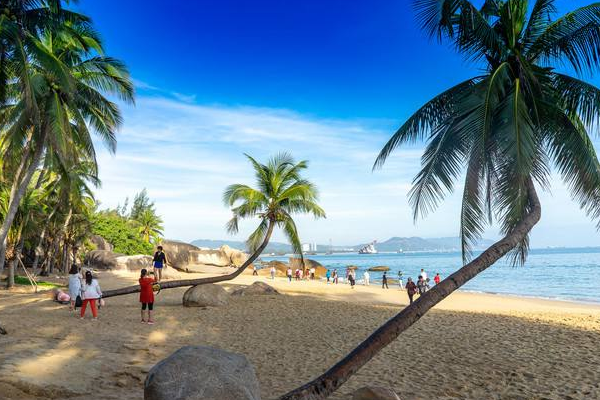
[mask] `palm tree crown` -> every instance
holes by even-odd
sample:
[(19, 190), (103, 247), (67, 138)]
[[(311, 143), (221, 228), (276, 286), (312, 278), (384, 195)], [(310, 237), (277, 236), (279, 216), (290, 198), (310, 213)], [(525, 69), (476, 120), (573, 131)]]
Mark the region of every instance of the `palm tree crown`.
[[(416, 218), (431, 212), (454, 186), (455, 182), (466, 169), (461, 214), (461, 233), (464, 259), (468, 260), (472, 246), (495, 217), (505, 235), (511, 233), (531, 208), (527, 186), (535, 182), (543, 188), (549, 187), (549, 176), (553, 167), (558, 170), (569, 187), (573, 197), (589, 215), (596, 218), (600, 216), (600, 167), (588, 131), (596, 128), (600, 117), (600, 90), (582, 80), (558, 71), (556, 67), (565, 65), (577, 75), (594, 73), (598, 70), (600, 55), (600, 3), (594, 3), (553, 20), (556, 11), (553, 0), (537, 0), (529, 13), (527, 0), (487, 0), (480, 9), (467, 0), (414, 0), (417, 17), (423, 28), (430, 36), (450, 42), (465, 57), (484, 66), (482, 73), (447, 90), (424, 105), (399, 128), (379, 154), (374, 167), (380, 167), (393, 150), (403, 143), (427, 140), (427, 145), (422, 160), (422, 169), (416, 177), (409, 198)], [(524, 263), (528, 248), (528, 235), (513, 251), (514, 262)]]
[(301, 172), (309, 166), (307, 160), (296, 163), (288, 153), (281, 153), (271, 158), (267, 164), (261, 164), (250, 156), (246, 155), (253, 166), (256, 178), (257, 189), (241, 184), (234, 184), (226, 188), (223, 197), (224, 202), (227, 206), (232, 207), (233, 217), (227, 224), (227, 228), (230, 233), (237, 233), (239, 219), (243, 218), (258, 217), (261, 221), (256, 230), (250, 235), (247, 241), (248, 250), (254, 252), (263, 243), (275, 224), (281, 228), (292, 246), (295, 253), (302, 254), (299, 236), (292, 215), (298, 213), (312, 214), (316, 218), (325, 217), (325, 211), (317, 204), (318, 192), (315, 185), (301, 177)]

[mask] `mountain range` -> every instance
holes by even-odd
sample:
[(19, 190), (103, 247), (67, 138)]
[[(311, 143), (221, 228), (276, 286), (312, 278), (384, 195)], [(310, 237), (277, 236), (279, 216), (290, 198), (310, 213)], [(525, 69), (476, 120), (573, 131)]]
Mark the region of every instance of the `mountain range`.
[[(380, 252), (415, 251), (457, 251), (461, 249), (459, 237), (424, 238), (418, 237), (393, 237), (375, 244), (376, 249)], [(220, 240), (198, 239), (190, 243), (198, 247), (211, 248), (218, 248), (224, 245), (238, 249), (246, 249), (245, 243), (240, 241)], [(357, 251), (366, 244), (361, 244), (346, 246), (335, 246), (323, 245), (317, 244), (317, 252), (322, 253), (332, 250), (334, 252), (350, 252)], [(267, 253), (291, 253), (291, 247), (288, 243), (274, 242), (270, 242), (265, 251)], [(494, 241), (482, 238), (474, 249), (477, 249), (489, 247)]]

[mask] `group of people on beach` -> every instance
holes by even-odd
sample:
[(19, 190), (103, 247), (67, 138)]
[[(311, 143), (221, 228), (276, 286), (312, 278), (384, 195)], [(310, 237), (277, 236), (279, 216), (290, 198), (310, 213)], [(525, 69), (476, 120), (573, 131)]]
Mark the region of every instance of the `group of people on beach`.
[[(102, 296), (102, 292), (97, 277), (94, 277), (92, 270), (83, 270), (74, 263), (69, 270), (68, 289), (68, 293), (60, 291), (56, 291), (56, 300), (62, 303), (69, 303), (71, 312), (80, 307), (79, 319), (84, 319), (87, 307), (89, 304), (92, 314), (93, 320), (97, 320), (98, 316), (98, 309), (105, 305)], [(138, 281), (140, 288), (139, 300), (141, 304), (141, 323), (155, 324), (152, 316), (154, 307), (154, 291), (158, 283), (162, 278), (162, 270), (166, 267), (167, 259), (162, 246), (158, 246), (157, 250), (154, 254), (152, 262), (153, 271), (149, 271), (145, 268), (140, 271), (140, 277)]]

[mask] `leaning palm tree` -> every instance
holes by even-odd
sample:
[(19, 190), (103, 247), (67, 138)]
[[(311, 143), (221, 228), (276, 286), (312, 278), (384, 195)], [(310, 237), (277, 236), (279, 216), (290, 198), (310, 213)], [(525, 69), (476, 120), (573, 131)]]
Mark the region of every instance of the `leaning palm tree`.
[[(228, 207), (232, 207), (233, 217), (225, 226), (230, 233), (237, 233), (240, 219), (251, 218), (258, 218), (260, 222), (258, 226), (249, 237), (246, 243), (251, 255), (236, 271), (230, 274), (206, 278), (161, 282), (161, 289), (189, 286), (220, 282), (234, 279), (259, 257), (268, 244), (275, 227), (280, 227), (292, 246), (293, 251), (302, 257), (301, 244), (296, 226), (293, 218), (294, 214), (311, 214), (316, 218), (325, 218), (325, 211), (317, 204), (318, 193), (314, 184), (303, 178), (300, 173), (308, 167), (308, 161), (301, 161), (296, 164), (294, 160), (288, 153), (281, 153), (271, 158), (267, 164), (262, 164), (246, 154), (254, 169), (257, 187), (253, 188), (242, 184), (235, 184), (226, 188), (223, 197), (224, 202)], [(109, 297), (139, 292), (139, 285), (103, 292), (103, 297)]]
[[(409, 197), (416, 218), (434, 210), (465, 172), (460, 221), (464, 266), (387, 322), (333, 367), (311, 382), (285, 395), (280, 400), (326, 398), (381, 350), (422, 317), (426, 312), (468, 281), (507, 254), (516, 265), (524, 263), (527, 255), (530, 231), (542, 216), (535, 186), (548, 187), (552, 168), (558, 170), (571, 191), (573, 197), (592, 218), (600, 218), (600, 166), (588, 132), (600, 123), (600, 89), (554, 68), (566, 64), (577, 74), (596, 72), (600, 66), (600, 2), (580, 8), (556, 20), (551, 20), (556, 11), (553, 0), (537, 0), (529, 14), (527, 0), (487, 0), (479, 10), (467, 0), (414, 0), (417, 16), (424, 30), (432, 37), (448, 40), (465, 58), (486, 66), (480, 75), (454, 86), (428, 102), (406, 121), (383, 148), (375, 164), (379, 168), (397, 147), (406, 143), (426, 141), (421, 170), (416, 177)], [(471, 247), (493, 221), (499, 224), (504, 237), (471, 261)]]

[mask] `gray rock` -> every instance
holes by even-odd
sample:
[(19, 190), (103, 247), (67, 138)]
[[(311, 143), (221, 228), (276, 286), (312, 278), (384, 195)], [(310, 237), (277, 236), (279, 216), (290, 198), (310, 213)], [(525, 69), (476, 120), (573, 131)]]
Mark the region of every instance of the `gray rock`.
[(1, 326), (0, 327), (0, 334), (5, 335), (7, 335), (7, 331)]
[(84, 261), (85, 265), (94, 269), (106, 270), (107, 269), (117, 269), (117, 257), (121, 256), (121, 254), (113, 253), (112, 251), (104, 250), (92, 250), (86, 254)]
[(194, 286), (190, 288), (184, 293), (183, 300), (183, 306), (188, 307), (198, 307), (217, 306), (226, 305), (228, 302), (229, 294), (221, 286), (214, 284), (206, 284), (204, 285)]
[(154, 366), (148, 373), (144, 386), (144, 400), (260, 400), (260, 388), (254, 369), (245, 356), (210, 347), (198, 346), (187, 346), (180, 349)]
[(116, 257), (116, 265), (115, 269), (134, 271), (139, 271), (144, 268), (148, 269), (152, 269), (152, 256), (146, 255), (135, 255), (131, 256), (122, 256)]
[(92, 235), (89, 239), (91, 243), (95, 245), (96, 249), (96, 250), (100, 250), (113, 251), (114, 248), (112, 244), (108, 242), (105, 238), (99, 235)]
[(231, 296), (240, 296), (261, 295), (279, 295), (278, 291), (266, 283), (257, 281), (250, 285), (236, 290), (232, 292)]
[(373, 386), (370, 386), (361, 388), (354, 392), (352, 400), (401, 400), (399, 396), (392, 390), (388, 388)]
[(181, 270), (186, 271), (186, 267), (190, 264), (190, 252), (199, 250), (199, 248), (190, 244), (182, 242), (170, 240), (164, 240), (161, 244), (166, 255), (169, 265), (177, 269)]

